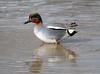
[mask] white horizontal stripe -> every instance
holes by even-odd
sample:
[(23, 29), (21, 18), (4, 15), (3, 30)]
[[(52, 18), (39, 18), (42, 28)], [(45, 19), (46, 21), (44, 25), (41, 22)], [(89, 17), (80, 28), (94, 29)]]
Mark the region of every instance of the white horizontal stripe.
[(66, 28), (54, 26), (47, 26), (47, 28), (51, 28), (58, 29), (66, 29)]

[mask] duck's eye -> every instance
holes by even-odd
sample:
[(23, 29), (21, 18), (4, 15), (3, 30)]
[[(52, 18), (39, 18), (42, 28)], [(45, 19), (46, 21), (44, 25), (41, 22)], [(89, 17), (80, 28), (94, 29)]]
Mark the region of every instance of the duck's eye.
[(31, 18), (31, 20), (35, 22), (39, 21), (39, 19), (37, 18)]
[(34, 23), (39, 24), (40, 22), (41, 21), (37, 18), (31, 18), (31, 21)]

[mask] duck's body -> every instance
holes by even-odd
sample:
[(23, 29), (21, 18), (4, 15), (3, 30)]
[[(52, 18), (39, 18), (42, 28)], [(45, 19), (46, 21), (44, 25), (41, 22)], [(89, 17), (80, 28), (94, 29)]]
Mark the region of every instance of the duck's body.
[(59, 27), (54, 27), (52, 28), (48, 26), (44, 26), (42, 25), (40, 26), (34, 26), (34, 32), (37, 37), (41, 40), (47, 43), (56, 43), (60, 41), (58, 40), (61, 40), (64, 35), (65, 37), (66, 31), (66, 29), (64, 28), (59, 28), (61, 27), (57, 28)]
[(72, 36), (76, 33), (78, 33), (73, 29), (67, 29), (62, 27), (54, 26), (47, 26), (43, 25), (41, 16), (37, 13), (33, 14), (32, 13), (29, 17), (29, 20), (26, 22), (24, 23), (26, 24), (30, 22), (31, 22), (35, 23), (34, 30), (34, 34), (41, 40), (47, 43), (57, 43), (64, 37), (66, 33), (70, 36)]

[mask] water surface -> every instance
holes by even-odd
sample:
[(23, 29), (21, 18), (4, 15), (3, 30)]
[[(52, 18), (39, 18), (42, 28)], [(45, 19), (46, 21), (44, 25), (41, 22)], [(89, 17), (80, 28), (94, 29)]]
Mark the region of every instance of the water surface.
[[(100, 24), (100, 1), (98, 0), (8, 0), (0, 0), (0, 74), (99, 74), (100, 72)], [(39, 39), (35, 37), (32, 28), (32, 24), (26, 25), (23, 24), (24, 21), (27, 20), (29, 14), (31, 13), (35, 13), (36, 12), (40, 13), (43, 19), (44, 23), (48, 24), (53, 23), (64, 23), (68, 22), (75, 21), (79, 24), (78, 29), (79, 32), (74, 36), (70, 38), (66, 38), (61, 41), (61, 45), (43, 44), (42, 43)]]

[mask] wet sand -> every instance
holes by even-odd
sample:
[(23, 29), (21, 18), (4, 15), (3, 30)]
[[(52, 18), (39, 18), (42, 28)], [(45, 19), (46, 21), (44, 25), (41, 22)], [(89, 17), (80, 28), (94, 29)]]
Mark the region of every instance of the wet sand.
[[(100, 24), (100, 12), (100, 1), (98, 0), (29, 0), (31, 1), (23, 0), (22, 1), (16, 0), (6, 0), (1, 0), (0, 3), (0, 74), (99, 74), (100, 72)], [(74, 36), (70, 38), (65, 38), (61, 41), (61, 45), (48, 44), (44, 44), (35, 36), (33, 32), (33, 28), (32, 24), (26, 25), (22, 24), (27, 18), (29, 13), (33, 13), (34, 12), (39, 12), (42, 16), (44, 23), (60, 23), (64, 23), (72, 21), (77, 21), (79, 25), (76, 30), (80, 31)]]

